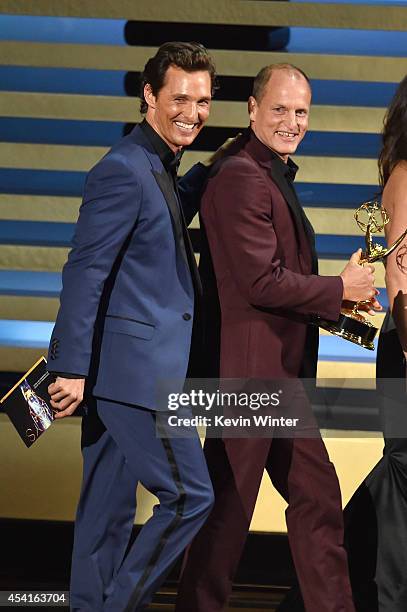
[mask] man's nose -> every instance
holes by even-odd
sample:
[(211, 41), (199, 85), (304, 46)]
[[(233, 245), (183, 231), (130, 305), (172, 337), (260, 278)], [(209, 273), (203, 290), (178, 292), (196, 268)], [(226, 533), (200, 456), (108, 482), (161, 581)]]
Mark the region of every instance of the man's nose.
[(194, 102), (189, 102), (184, 106), (183, 113), (184, 117), (194, 123), (196, 123), (198, 119), (198, 105)]
[(286, 116), (286, 120), (287, 128), (289, 128), (293, 131), (296, 129), (297, 125), (297, 117), (294, 109), (293, 111), (289, 111)]

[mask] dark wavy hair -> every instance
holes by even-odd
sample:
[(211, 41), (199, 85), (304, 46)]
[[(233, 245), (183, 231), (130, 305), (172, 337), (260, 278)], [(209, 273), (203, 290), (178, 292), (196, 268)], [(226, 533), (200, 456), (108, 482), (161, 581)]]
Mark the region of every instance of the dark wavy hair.
[(212, 96), (218, 87), (216, 72), (214, 61), (207, 49), (202, 44), (195, 42), (167, 42), (160, 46), (155, 56), (148, 60), (141, 75), (140, 92), (140, 110), (143, 114), (147, 112), (148, 106), (144, 96), (144, 88), (146, 84), (150, 84), (153, 94), (156, 96), (164, 85), (166, 72), (170, 66), (175, 66), (180, 68), (187, 72), (206, 71), (209, 73), (211, 80)]
[(380, 153), (378, 162), (379, 170), (379, 178), (380, 184), (383, 189), (391, 173), (398, 162), (402, 160), (407, 160), (407, 74), (401, 82), (387, 111), (384, 120), (384, 125), (382, 135), (382, 148)]

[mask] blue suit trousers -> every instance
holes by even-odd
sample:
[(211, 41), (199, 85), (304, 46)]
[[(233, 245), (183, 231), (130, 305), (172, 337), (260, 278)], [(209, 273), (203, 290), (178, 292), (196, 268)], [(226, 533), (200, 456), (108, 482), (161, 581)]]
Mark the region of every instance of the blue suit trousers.
[[(94, 407), (89, 407), (82, 426), (83, 481), (76, 519), (71, 579), (71, 610), (83, 612), (135, 612), (143, 609), (148, 604), (179, 556), (203, 524), (213, 506), (213, 490), (198, 436), (191, 438), (157, 438), (154, 412), (137, 407), (97, 399)], [(154, 509), (153, 516), (145, 523), (131, 548), (129, 542), (136, 510), (136, 490), (138, 482), (157, 497), (160, 503)]]

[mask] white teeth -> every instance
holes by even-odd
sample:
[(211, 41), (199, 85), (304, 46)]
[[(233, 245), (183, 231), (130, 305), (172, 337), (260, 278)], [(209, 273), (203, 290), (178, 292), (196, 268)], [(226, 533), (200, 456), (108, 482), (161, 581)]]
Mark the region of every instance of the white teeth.
[(175, 124), (179, 127), (180, 127), (184, 129), (188, 129), (192, 130), (193, 129), (195, 124), (191, 124), (180, 122), (175, 122)]
[(278, 134), (284, 137), (294, 137), (297, 135), (294, 133), (285, 132), (281, 131), (277, 131), (277, 135)]

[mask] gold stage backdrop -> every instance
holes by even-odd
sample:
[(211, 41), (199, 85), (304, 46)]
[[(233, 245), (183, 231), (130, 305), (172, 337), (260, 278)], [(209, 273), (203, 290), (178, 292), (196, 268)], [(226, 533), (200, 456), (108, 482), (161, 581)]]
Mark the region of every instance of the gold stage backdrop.
[[(0, 15), (119, 19), (165, 23), (271, 26), (294, 26), (403, 32), (407, 30), (407, 9), (402, 6), (304, 3), (245, 0), (171, 0), (0, 0)], [(30, 450), (26, 449), (4, 415), (0, 415), (0, 516), (14, 518), (72, 520), (80, 484), (79, 419), (72, 418), (55, 424)], [(213, 49), (218, 71), (223, 77), (253, 77), (264, 64), (282, 61), (292, 62), (307, 72), (312, 79), (340, 81), (366, 83), (397, 83), (406, 73), (406, 57), (385, 57), (365, 55), (281, 52)], [(154, 47), (12, 40), (0, 40), (0, 66), (18, 67), (122, 71), (140, 71), (146, 60), (156, 51)], [(14, 119), (88, 121), (134, 123), (140, 119), (137, 100), (127, 96), (27, 91), (0, 91), (0, 117)], [(87, 171), (104, 153), (106, 147), (77, 145), (32, 143), (28, 132), (27, 139), (0, 144), (0, 168), (12, 171)], [(0, 222), (75, 223), (80, 201), (78, 196), (8, 193), (3, 189), (0, 195)], [(373, 158), (301, 155), (296, 160), (301, 167), (298, 179), (302, 184), (377, 185), (376, 162)], [(365, 106), (353, 105), (351, 96), (348, 105), (314, 104), (309, 130), (324, 133), (359, 135), (377, 135), (381, 130), (385, 109), (381, 104)], [(337, 438), (328, 438), (327, 443), (332, 459), (338, 468), (344, 503), (381, 454), (382, 443), (380, 437), (343, 438), (339, 433)], [(54, 244), (30, 244), (22, 239), (0, 241), (0, 272), (59, 273), (67, 255), (68, 247)], [(0, 320), (54, 321), (58, 303), (56, 295), (30, 294), (7, 287), (0, 289)], [(305, 208), (319, 236), (353, 236), (357, 234), (350, 210), (334, 207), (321, 206)], [(258, 531), (284, 531), (284, 503), (265, 478), (251, 528)], [(348, 377), (363, 379), (363, 386), (371, 387), (374, 377), (374, 363), (368, 359), (356, 361), (322, 359), (318, 375), (323, 378)], [(209, 125), (215, 128), (239, 129), (247, 125), (246, 103), (214, 99)], [(27, 369), (44, 349), (0, 343), (0, 371), (18, 372)], [(137, 521), (142, 524), (151, 513), (152, 497), (141, 490)], [(336, 274), (344, 267), (341, 258), (327, 257), (321, 260), (321, 274)], [(208, 151), (190, 151), (182, 158), (182, 172)], [(384, 287), (383, 270), (378, 266), (377, 285)], [(383, 317), (375, 318), (380, 325)], [(199, 227), (195, 219), (192, 228)]]

